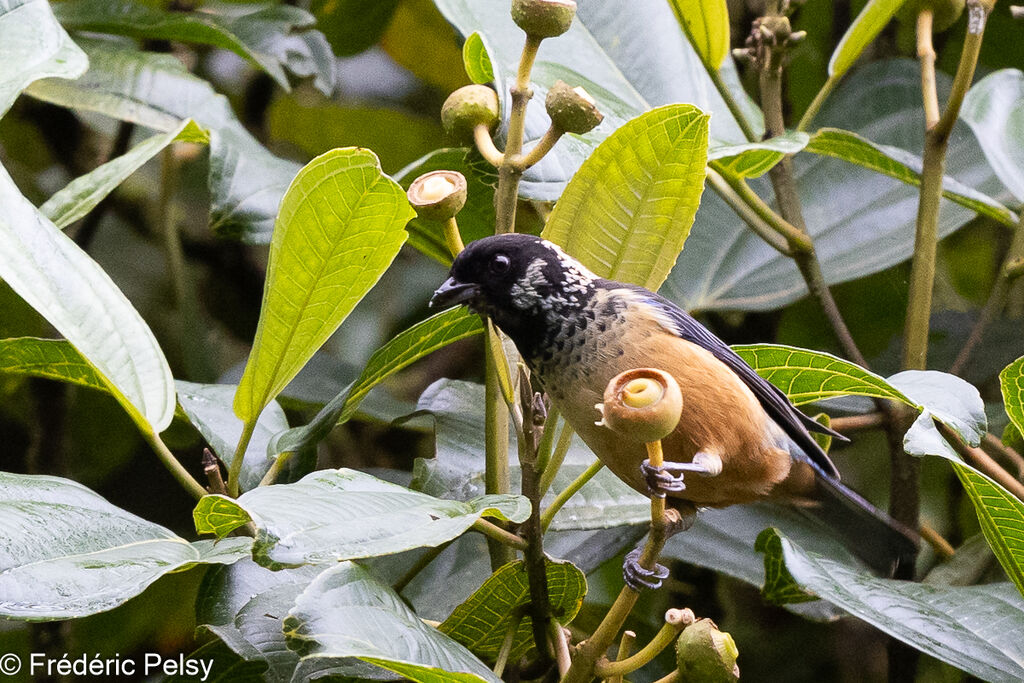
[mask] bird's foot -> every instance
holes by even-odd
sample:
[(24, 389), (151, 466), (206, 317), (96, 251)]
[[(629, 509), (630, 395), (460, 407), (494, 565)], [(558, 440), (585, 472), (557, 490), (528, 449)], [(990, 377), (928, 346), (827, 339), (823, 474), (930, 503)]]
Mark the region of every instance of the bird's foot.
[(651, 466), (649, 459), (645, 459), (641, 464), (641, 471), (652, 495), (663, 498), (669, 493), (677, 493), (685, 490), (684, 473), (691, 472), (705, 477), (716, 476), (722, 472), (722, 462), (721, 457), (713, 453), (702, 451), (696, 454), (691, 463), (673, 462), (666, 462), (660, 467)]
[(648, 569), (640, 565), (642, 549), (638, 547), (626, 555), (623, 565), (623, 577), (626, 585), (635, 591), (640, 592), (645, 589), (656, 589), (661, 587), (663, 580), (669, 576), (669, 570), (665, 566), (655, 563), (652, 569)]

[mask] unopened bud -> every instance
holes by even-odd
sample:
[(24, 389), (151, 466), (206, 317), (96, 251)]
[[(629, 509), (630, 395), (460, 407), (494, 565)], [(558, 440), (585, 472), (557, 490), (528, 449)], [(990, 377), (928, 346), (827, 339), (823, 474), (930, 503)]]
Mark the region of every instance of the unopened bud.
[(528, 36), (540, 39), (558, 36), (564, 33), (570, 28), (577, 6), (575, 0), (513, 0), (511, 11), (512, 17), (515, 22)]
[(478, 125), (485, 125), (489, 131), (494, 129), (500, 117), (497, 93), (487, 86), (474, 84), (465, 86), (456, 90), (449, 95), (442, 108), (441, 115), (442, 125), (447, 132), (461, 142), (472, 141), (474, 128)]
[(603, 119), (603, 114), (598, 110), (596, 102), (582, 87), (571, 87), (560, 79), (549, 89), (545, 102), (547, 112), (551, 119), (554, 126), (564, 132), (583, 134), (597, 127)]

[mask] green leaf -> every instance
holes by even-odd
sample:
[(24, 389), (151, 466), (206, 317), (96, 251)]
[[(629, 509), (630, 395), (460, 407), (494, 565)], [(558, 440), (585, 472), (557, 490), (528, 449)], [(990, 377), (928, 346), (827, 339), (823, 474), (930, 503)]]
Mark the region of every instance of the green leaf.
[[(191, 422), (196, 427), (213, 450), (225, 462), (231, 462), (243, 428), (243, 422), (232, 411), (232, 402), (236, 389), (235, 385), (197, 384), (180, 380), (176, 382), (178, 401)], [(275, 460), (268, 452), (268, 443), (274, 435), (288, 428), (288, 422), (283, 409), (273, 400), (259, 416), (253, 435), (246, 450), (239, 479), (240, 489), (244, 491), (256, 488)]]
[(30, 84), (39, 79), (53, 77), (74, 79), (84, 73), (89, 65), (87, 57), (55, 19), (49, 3), (44, 0), (4, 0), (0, 5), (0, 63), (5, 64), (0, 76), (0, 117), (4, 116), (20, 93)]
[(634, 283), (656, 290), (667, 277), (689, 233), (703, 189), (707, 156), (708, 116), (691, 105), (669, 105), (644, 114), (623, 126), (601, 144), (575, 175), (551, 214), (542, 236), (564, 248), (600, 276)]
[(248, 424), (254, 421), (265, 405), (281, 391), (341, 323), (388, 267), (407, 237), (403, 228), (414, 214), (400, 186), (380, 172), (378, 160), (369, 150), (348, 148), (329, 151), (313, 160), (298, 173), (283, 199), (271, 245), (263, 305), (255, 342), (234, 402), (235, 413)]
[[(834, 285), (882, 271), (911, 257), (919, 191), (912, 186), (839, 160), (810, 154), (797, 154), (793, 159), (794, 172), (806, 222), (827, 283)], [(774, 310), (807, 295), (806, 283), (792, 260), (774, 249), (749, 229), (714, 192), (706, 191), (685, 248), (660, 293), (688, 310)], [(913, 154), (921, 155), (923, 122), (918, 65), (910, 60), (888, 60), (868, 63), (854, 71), (826, 103), (819, 118), (820, 124), (852, 131), (876, 143), (900, 147)], [(947, 159), (947, 175), (976, 190), (1005, 201), (1001, 187), (966, 124), (953, 127)], [(939, 235), (947, 236), (975, 217), (972, 211), (943, 200), (939, 220)], [(773, 195), (767, 179), (755, 179), (749, 184), (769, 204)], [(939, 72), (937, 79), (940, 97), (946, 97), (950, 79)]]
[(828, 67), (829, 78), (838, 80), (851, 68), (865, 49), (889, 22), (905, 0), (869, 0), (842, 37), (830, 59)]
[(38, 210), (45, 215), (61, 230), (84, 216), (94, 208), (119, 185), (143, 165), (171, 143), (177, 141), (208, 144), (209, 136), (191, 120), (185, 120), (171, 131), (153, 136), (140, 143), (124, 154), (103, 164), (92, 171), (73, 180), (66, 186), (51, 196)]
[[(217, 640), (211, 640), (196, 649), (186, 657), (186, 661), (193, 660), (210, 663), (210, 676), (202, 683), (265, 683), (266, 679), (263, 674), (267, 669), (267, 664), (257, 661), (248, 661), (241, 658), (222, 642)], [(162, 678), (162, 683), (195, 683), (197, 677), (184, 671)]]
[(347, 56), (359, 53), (378, 42), (386, 29), (399, 3), (399, 0), (312, 0), (310, 10), (316, 18), (316, 25), (324, 34), (334, 53), (339, 56)]
[(45, 378), (109, 392), (111, 388), (96, 371), (68, 341), (64, 340), (24, 337), (0, 340), (0, 373)]
[[(833, 128), (822, 128), (813, 135), (805, 151), (836, 158), (873, 170), (916, 187), (920, 187), (922, 162), (919, 157), (896, 147), (876, 144), (854, 133)], [(949, 177), (943, 179), (943, 196), (950, 200), (979, 214), (987, 216), (1010, 227), (1016, 227), (1018, 217), (1001, 203)]]
[(272, 568), (370, 557), (397, 553), (414, 548), (436, 546), (460, 535), (483, 515), (522, 523), (529, 514), (529, 502), (518, 496), (482, 496), (466, 503), (437, 498), (403, 488), (354, 470), (319, 470), (292, 484), (256, 488), (242, 495), (236, 501), (226, 497), (213, 495), (202, 498), (194, 511), (197, 532), (222, 535), (251, 519), (258, 530), (252, 556), (261, 564)]
[(717, 71), (730, 53), (729, 17), (726, 0), (670, 0), (670, 4), (692, 45), (701, 59), (709, 70)]
[(166, 132), (174, 130), (189, 117), (210, 133), (210, 166), (208, 182), (211, 192), (210, 225), (220, 236), (240, 239), (249, 243), (268, 243), (281, 198), (301, 166), (274, 156), (255, 139), (236, 118), (227, 99), (213, 90), (209, 83), (189, 73), (178, 59), (170, 55), (143, 52), (109, 42), (80, 39), (89, 57), (90, 69), (77, 81), (47, 79), (34, 83), (26, 92), (34, 97), (79, 111), (92, 111)]
[(269, 445), (272, 452), (295, 451), (313, 446), (327, 435), (336, 425), (347, 421), (356, 413), (362, 401), (372, 389), (386, 379), (417, 360), (456, 341), (482, 333), (483, 328), (479, 317), (461, 307), (442, 312), (416, 324), (402, 332), (373, 354), (357, 380), (341, 392), (325, 406), (309, 424), (277, 434)]
[(953, 468), (972, 501), (984, 536), (1007, 575), (1024, 597), (1024, 503), (992, 479), (969, 466), (953, 462)]
[(935, 427), (933, 419), (937, 419), (953, 430), (969, 445), (977, 446), (987, 430), (987, 418), (981, 397), (976, 387), (956, 376), (936, 371), (905, 371), (887, 378), (891, 385), (904, 394), (921, 413), (905, 436), (904, 446), (908, 453), (915, 455), (941, 455), (957, 462), (961, 460), (948, 445)]
[(761, 595), (771, 604), (782, 605), (812, 601), (818, 598), (806, 592), (799, 587), (786, 567), (782, 552), (782, 537), (778, 530), (773, 528), (767, 528), (758, 535), (754, 545), (755, 552), (764, 554), (764, 569), (765, 577)]
[[(436, 170), (453, 170), (462, 173), (467, 178), (467, 203), (458, 214), (458, 226), (464, 242), (468, 243), (494, 233), (495, 213), (493, 197), (494, 189), (481, 178), (480, 174), (467, 160), (468, 149), (462, 148), (447, 148), (437, 150), (414, 162), (396, 174), (395, 179), (406, 189), (422, 174)], [(438, 222), (416, 217), (408, 225), (409, 243), (420, 251), (446, 265), (450, 265), (452, 258), (443, 236), (443, 226)]]
[(419, 683), (500, 683), (500, 679), (461, 645), (422, 622), (390, 587), (379, 582), (366, 570), (356, 564), (342, 563), (318, 576), (297, 599), (285, 622), (285, 634), (290, 647), (297, 651), (305, 662), (312, 660), (330, 661), (355, 657), (384, 668)]
[(1024, 602), (1009, 582), (967, 587), (942, 586), (881, 578), (816, 553), (806, 551), (777, 532), (769, 531), (779, 537), (779, 545), (764, 543), (771, 553), (780, 555), (789, 574), (800, 588), (826, 599), (886, 633), (938, 659), (987, 681), (1017, 681), (1024, 677)]
[(481, 84), (486, 84), (495, 80), (495, 72), (484, 40), (480, 33), (474, 32), (467, 37), (463, 46), (463, 60), (467, 74), (474, 83)]
[(114, 506), (89, 489), (72, 481), (55, 477), (0, 473), (0, 615), (10, 618), (36, 620), (75, 618), (109, 610), (136, 596), (163, 575), (202, 563), (230, 564), (248, 555), (251, 540), (243, 538), (189, 543), (162, 526), (147, 521)]
[[(744, 135), (716, 89), (695, 49), (680, 29), (671, 5), (663, 0), (635, 0), (629, 3), (603, 2), (580, 3), (573, 24), (565, 34), (545, 43), (532, 74), (535, 96), (527, 107), (525, 145), (528, 150), (546, 131), (549, 121), (543, 109), (546, 91), (558, 78), (574, 86), (583, 86), (596, 100), (606, 119), (600, 127), (583, 136), (565, 136), (547, 156), (525, 173), (519, 192), (524, 198), (555, 201), (575, 172), (597, 145), (620, 125), (653, 108), (672, 103), (691, 103), (711, 115), (710, 132), (712, 139), (728, 142), (746, 141)], [(514, 82), (522, 44), (522, 32), (511, 20), (508, 0), (437, 0), (436, 6), (464, 37), (478, 31), (486, 42), (503, 101), (507, 100), (507, 88), (500, 85)], [(761, 127), (760, 113), (741, 88), (732, 59), (727, 56), (720, 74), (758, 133)]]
[(853, 363), (825, 353), (781, 345), (755, 344), (751, 345), (736, 345), (731, 348), (762, 377), (781, 389), (796, 406), (839, 396), (857, 395), (896, 400), (915, 407), (919, 406), (892, 386), (883, 378)]
[(1024, 434), (1024, 355), (1002, 370), (999, 377), (1006, 413), (1012, 423), (1020, 433)]
[(63, 25), (71, 29), (129, 36), (141, 39), (157, 39), (209, 45), (230, 50), (267, 73), (285, 90), (291, 89), (284, 67), (301, 76), (315, 74), (316, 87), (329, 96), (334, 86), (333, 60), (325, 39), (318, 31), (309, 30), (315, 23), (314, 16), (299, 8), (286, 5), (258, 4), (251, 5), (209, 2), (203, 4), (202, 11), (166, 11), (139, 3), (122, 0), (67, 0), (54, 6), (57, 16)]
[(94, 368), (116, 397), (142, 429), (160, 432), (170, 424), (174, 410), (174, 389), (170, 370), (161, 350), (148, 326), (102, 268), (46, 218), (22, 195), (5, 170), (0, 166), (0, 250), (5, 256), (0, 262), (0, 278), (59, 331)]
[(990, 74), (972, 86), (964, 98), (960, 116), (972, 129), (989, 163), (1001, 181), (1019, 202), (1024, 202), (1024, 128), (1020, 123), (1024, 114), (1024, 73), (1017, 69), (1004, 69)]
[[(532, 621), (526, 611), (530, 601), (530, 589), (524, 561), (516, 561), (505, 565), (496, 571), (438, 627), (439, 631), (460, 643), (481, 659), (492, 662), (496, 659), (508, 632), (514, 621), (519, 621), (508, 660), (517, 661), (533, 648)], [(553, 614), (558, 622), (567, 625), (574, 619), (580, 608), (587, 590), (587, 583), (584, 573), (568, 562), (556, 562), (546, 559), (545, 564), (549, 599)]]
[(759, 177), (771, 169), (786, 156), (798, 153), (808, 144), (809, 136), (801, 132), (791, 132), (762, 141), (732, 145), (713, 145), (708, 151), (708, 161), (717, 161), (715, 166), (718, 171), (744, 178)]

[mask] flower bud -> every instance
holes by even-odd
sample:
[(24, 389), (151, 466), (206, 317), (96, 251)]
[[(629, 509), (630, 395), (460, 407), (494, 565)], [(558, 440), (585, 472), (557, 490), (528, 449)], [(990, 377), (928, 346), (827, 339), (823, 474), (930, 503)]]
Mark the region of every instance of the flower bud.
[(637, 368), (619, 374), (609, 382), (604, 394), (604, 401), (598, 407), (602, 414), (601, 424), (624, 436), (646, 443), (655, 442), (670, 435), (679, 422), (682, 410), (682, 396), (678, 383), (670, 374), (653, 368)]
[(497, 125), (500, 116), (497, 93), (487, 86), (474, 84), (457, 89), (448, 96), (442, 108), (441, 117), (443, 127), (451, 135), (461, 141), (472, 141), (473, 131), (477, 125), (484, 124), (490, 132)]
[(467, 181), (460, 172), (447, 170), (436, 170), (422, 175), (415, 179), (407, 191), (409, 201), (420, 217), (443, 222), (455, 216), (464, 207), (467, 196)]
[(511, 11), (512, 17), (515, 22), (528, 36), (541, 39), (558, 36), (566, 32), (570, 28), (577, 6), (575, 0), (513, 0)]
[(683, 630), (676, 642), (677, 664), (681, 680), (687, 683), (734, 683), (739, 680), (739, 669), (736, 661), (739, 653), (734, 641), (729, 633), (721, 632), (711, 619), (701, 619)]
[(603, 114), (598, 110), (595, 100), (581, 87), (572, 88), (563, 81), (557, 80), (548, 92), (545, 103), (547, 112), (554, 126), (564, 132), (579, 134), (584, 134), (598, 126), (603, 119)]

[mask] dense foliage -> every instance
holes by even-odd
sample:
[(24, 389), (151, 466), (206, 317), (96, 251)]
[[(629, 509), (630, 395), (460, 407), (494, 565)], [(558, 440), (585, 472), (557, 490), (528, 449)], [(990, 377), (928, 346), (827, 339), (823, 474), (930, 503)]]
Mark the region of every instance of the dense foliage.
[[(985, 1), (580, 0), (504, 0), (313, 0), (311, 4), (103, 0), (0, 0), (0, 673), (32, 680), (31, 658), (132, 660), (154, 653), (211, 662), (210, 680), (592, 680), (735, 680), (734, 663), (751, 680), (1022, 680), (1024, 672), (1024, 230), (1024, 56), (1016, 8)], [(924, 538), (916, 566), (876, 577), (828, 530), (791, 509), (761, 503), (708, 511), (660, 550), (673, 575), (659, 591), (622, 594), (622, 557), (653, 528), (651, 503), (605, 470), (555, 411), (545, 413), (513, 348), (488, 322), (462, 309), (430, 313), (425, 305), (462, 242), (509, 230), (542, 234), (601, 275), (650, 287), (692, 312), (794, 402), (853, 441), (828, 447), (845, 480)], [(466, 185), (465, 205), (454, 218), (422, 206), (416, 178), (438, 169)], [(525, 15), (552, 7), (566, 23), (556, 30)], [(481, 125), (452, 118), (462, 96)]]

